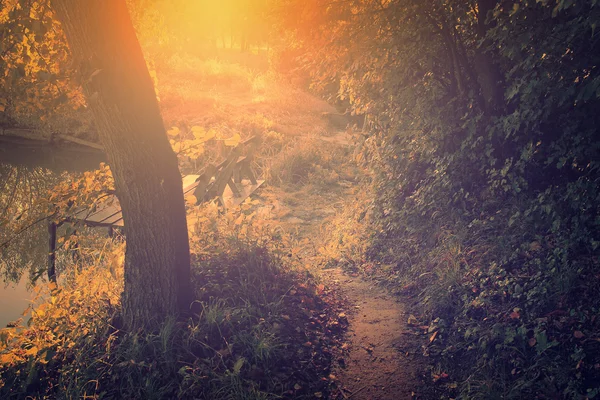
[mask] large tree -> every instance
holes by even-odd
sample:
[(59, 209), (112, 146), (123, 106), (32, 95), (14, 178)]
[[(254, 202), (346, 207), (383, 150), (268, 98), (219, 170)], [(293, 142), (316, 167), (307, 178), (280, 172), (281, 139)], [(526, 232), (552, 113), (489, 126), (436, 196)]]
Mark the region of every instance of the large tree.
[(127, 327), (131, 329), (152, 327), (168, 315), (188, 310), (191, 301), (189, 245), (181, 177), (178, 168), (176, 156), (169, 145), (152, 82), (124, 0), (52, 0), (53, 7), (65, 33), (88, 103), (93, 115), (114, 176), (116, 191), (122, 209), (127, 238), (127, 247), (125, 261), (125, 286), (123, 298), (124, 318)]

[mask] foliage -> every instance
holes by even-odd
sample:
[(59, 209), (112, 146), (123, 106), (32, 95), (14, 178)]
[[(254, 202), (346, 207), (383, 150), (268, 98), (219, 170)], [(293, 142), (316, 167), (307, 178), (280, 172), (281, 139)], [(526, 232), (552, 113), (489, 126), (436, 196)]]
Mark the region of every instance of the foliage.
[[(89, 382), (78, 383), (76, 379), (96, 369), (103, 360), (94, 358), (101, 352), (109, 349), (116, 338), (114, 327), (107, 323), (117, 309), (122, 288), (122, 268), (124, 245), (110, 246), (96, 257), (97, 264), (84, 270), (70, 269), (61, 279), (59, 289), (55, 283), (36, 285), (36, 296), (29, 310), (25, 311), (24, 316), (31, 316), (26, 325), (6, 328), (1, 330), (2, 342), (0, 346), (1, 382), (3, 397), (19, 397), (23, 393), (49, 390), (80, 390), (84, 392), (92, 389), (93, 385), (86, 388)], [(92, 361), (91, 366), (86, 363)]]
[[(114, 184), (109, 166), (102, 163), (97, 170), (78, 174), (54, 174), (46, 169), (40, 168), (4, 167), (11, 170), (4, 184), (10, 189), (11, 196), (3, 197), (2, 202), (5, 212), (0, 216), (1, 236), (1, 250), (5, 256), (0, 264), (3, 275), (17, 282), (29, 266), (30, 281), (34, 282), (44, 274), (46, 265), (47, 247), (44, 238), (46, 234), (46, 225), (51, 222), (61, 225), (83, 209), (94, 210), (102, 205), (112, 201), (110, 195), (114, 194)], [(85, 228), (75, 224), (69, 224), (58, 231), (58, 249), (70, 252), (78, 243), (77, 231)], [(59, 268), (64, 257), (59, 257)]]
[(0, 3), (0, 23), (2, 35), (2, 46), (0, 53), (0, 124), (26, 126), (43, 129), (47, 134), (59, 129), (74, 134), (89, 129), (89, 120), (85, 108), (85, 102), (77, 81), (73, 77), (68, 50), (58, 22), (54, 17), (47, 1), (36, 1), (28, 2), (12, 0)]
[(444, 372), (452, 378), (448, 394), (471, 398), (518, 398), (535, 394), (547, 397), (592, 398), (600, 391), (597, 349), (599, 303), (592, 288), (598, 285), (599, 230), (598, 121), (599, 92), (597, 23), (600, 10), (596, 2), (544, 1), (458, 1), (424, 2), (408, 0), (378, 1), (290, 2), (290, 13), (304, 18), (287, 20), (303, 49), (302, 63), (315, 79), (314, 86), (352, 108), (354, 113), (369, 115), (370, 128), (362, 144), (364, 159), (374, 172), (375, 201), (372, 210), (371, 237), (367, 255), (372, 261), (358, 266), (380, 272), (401, 291), (420, 298), (417, 308), (437, 336), (431, 350), (434, 375)]
[[(330, 318), (316, 294), (319, 290), (310, 274), (289, 264), (284, 248), (287, 239), (253, 218), (255, 204), (247, 203), (239, 210), (221, 216), (216, 206), (208, 205), (191, 216), (195, 221), (191, 226), (194, 283), (196, 299), (189, 317), (178, 320), (169, 319), (155, 332), (126, 332), (121, 326), (119, 294), (122, 290), (123, 243), (107, 241), (103, 251), (92, 259), (86, 257), (81, 270), (74, 268), (62, 276), (59, 288), (45, 285), (30, 311), (32, 318), (27, 325), (2, 330), (2, 342), (0, 349), (0, 393), (3, 398), (20, 398), (24, 396), (63, 398), (79, 397), (96, 398), (158, 398), (265, 399), (281, 397), (314, 398), (313, 393), (327, 393), (329, 382), (325, 378), (331, 360), (327, 342), (322, 336)], [(309, 360), (316, 368), (305, 368)]]

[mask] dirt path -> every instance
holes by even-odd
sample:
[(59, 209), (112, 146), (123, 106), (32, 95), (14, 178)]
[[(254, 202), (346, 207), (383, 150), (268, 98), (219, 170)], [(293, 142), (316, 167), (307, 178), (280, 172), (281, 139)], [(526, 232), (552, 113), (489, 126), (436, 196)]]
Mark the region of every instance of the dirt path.
[[(240, 82), (227, 90), (211, 91), (201, 82), (190, 88), (185, 77), (183, 82), (173, 81), (161, 89), (163, 116), (169, 124), (186, 117), (193, 125), (217, 127), (223, 126), (241, 132), (261, 131), (267, 127), (286, 138), (281, 143), (277, 141), (277, 134), (262, 144), (264, 148), (273, 152), (273, 159), (265, 165), (269, 175), (266, 184), (252, 196), (261, 203), (254, 210), (261, 221), (272, 221), (277, 230), (283, 230), (290, 253), (300, 265), (316, 268), (324, 262), (319, 250), (328, 240), (326, 228), (356, 195), (356, 187), (364, 171), (352, 162), (355, 142), (352, 132), (332, 123), (323, 115), (336, 111), (331, 106), (309, 94), (273, 81), (262, 81), (264, 77), (251, 82)], [(357, 277), (349, 277), (339, 269), (328, 269), (321, 271), (312, 269), (314, 273), (321, 275), (323, 284), (334, 291), (329, 307), (332, 313), (341, 313), (341, 318), (348, 321), (348, 329), (340, 349), (332, 379), (335, 383), (330, 400), (388, 399), (411, 399), (419, 384), (418, 374), (423, 368), (418, 359), (421, 349), (414, 333), (407, 328), (407, 316), (402, 305), (383, 290)], [(185, 87), (186, 102), (182, 101), (180, 87)], [(335, 332), (335, 343), (341, 343)]]
[[(346, 340), (335, 363), (333, 376), (338, 388), (330, 398), (337, 400), (398, 400), (419, 398), (415, 393), (420, 383), (419, 375), (424, 369), (419, 338), (407, 325), (408, 316), (403, 305), (381, 288), (356, 276), (349, 276), (339, 268), (329, 268), (316, 272), (321, 274), (324, 285), (334, 290), (341, 303), (346, 305), (339, 318), (348, 320)], [(261, 197), (265, 204), (270, 204), (270, 216), (279, 222), (286, 231), (294, 234), (298, 241), (299, 254), (303, 262), (316, 265), (318, 259), (317, 250), (324, 226), (341, 209), (344, 202), (353, 197), (352, 185), (329, 190), (319, 191), (302, 190), (295, 193), (279, 188), (270, 188), (262, 192)], [(348, 138), (344, 138), (338, 145), (346, 147)], [(329, 136), (335, 139), (326, 141), (336, 144), (338, 135)], [(290, 195), (293, 201), (286, 200)]]
[(420, 348), (413, 333), (407, 329), (407, 317), (404, 307), (382, 289), (357, 277), (345, 275), (340, 268), (323, 270), (324, 281), (335, 288), (348, 300), (349, 308), (347, 315), (349, 325), (345, 356), (342, 362), (337, 365), (334, 373), (339, 380), (339, 399), (372, 400), (395, 400), (416, 398), (415, 390), (419, 379), (418, 375), (422, 365), (414, 350)]

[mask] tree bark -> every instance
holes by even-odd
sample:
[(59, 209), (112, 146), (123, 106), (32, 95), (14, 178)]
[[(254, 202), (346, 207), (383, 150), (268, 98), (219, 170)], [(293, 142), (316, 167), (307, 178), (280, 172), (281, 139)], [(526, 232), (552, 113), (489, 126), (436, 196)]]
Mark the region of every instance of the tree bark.
[(121, 205), (127, 238), (123, 303), (124, 322), (129, 329), (153, 328), (169, 315), (188, 311), (191, 300), (190, 267), (189, 247), (182, 184), (176, 157), (168, 141), (151, 79), (124, 0), (52, 0), (52, 4), (65, 33), (91, 110), (114, 177), (117, 196)]

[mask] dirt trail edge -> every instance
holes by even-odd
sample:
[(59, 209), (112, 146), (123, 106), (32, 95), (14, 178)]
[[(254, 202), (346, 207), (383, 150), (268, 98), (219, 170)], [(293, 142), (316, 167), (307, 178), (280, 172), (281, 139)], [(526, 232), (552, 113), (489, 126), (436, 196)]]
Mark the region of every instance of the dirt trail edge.
[(349, 324), (345, 355), (335, 367), (335, 374), (339, 380), (339, 388), (338, 399), (368, 400), (387, 400), (412, 399), (416, 398), (415, 391), (419, 381), (419, 374), (423, 369), (423, 364), (418, 353), (419, 344), (414, 334), (407, 327), (407, 315), (403, 305), (383, 289), (360, 278), (347, 275), (339, 268), (323, 269), (323, 277), (326, 282), (337, 289), (348, 302), (350, 311), (346, 314)]

